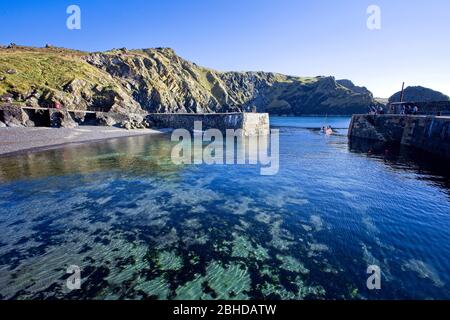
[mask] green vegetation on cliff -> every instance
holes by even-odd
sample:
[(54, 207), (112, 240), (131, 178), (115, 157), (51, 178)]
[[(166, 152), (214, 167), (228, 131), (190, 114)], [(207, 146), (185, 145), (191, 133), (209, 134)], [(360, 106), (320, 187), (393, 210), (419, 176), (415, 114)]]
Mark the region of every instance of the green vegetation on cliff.
[(116, 97), (123, 93), (123, 101), (127, 101), (127, 97), (120, 85), (107, 73), (87, 63), (83, 58), (87, 53), (72, 50), (52, 48), (41, 49), (25, 47), (16, 47), (9, 49), (0, 49), (0, 95), (12, 94), (16, 103), (21, 103), (36, 107), (48, 107), (57, 102), (75, 109), (102, 108), (110, 109), (114, 105)]
[(87, 63), (83, 63), (79, 55), (72, 54), (65, 52), (49, 50), (45, 52), (38, 50), (19, 50), (16, 49), (12, 50), (0, 50), (0, 72), (6, 75), (0, 86), (0, 93), (3, 94), (7, 92), (27, 92), (35, 88), (39, 87), (57, 90), (63, 90), (63, 84), (75, 79), (90, 79), (99, 81), (94, 76), (99, 72)]
[(247, 110), (256, 107), (258, 111), (276, 114), (348, 114), (365, 111), (369, 105), (376, 104), (371, 93), (365, 88), (356, 86), (349, 80), (336, 80), (332, 77), (295, 77), (263, 72), (220, 72), (198, 66), (177, 56), (174, 51), (168, 48), (145, 49), (139, 50), (116, 49), (105, 52), (90, 53), (58, 48), (35, 48), (14, 46), (0, 48), (0, 95), (11, 94), (16, 103), (46, 107), (59, 103), (71, 109), (86, 109), (95, 108), (125, 113), (142, 111), (155, 112), (225, 112)]

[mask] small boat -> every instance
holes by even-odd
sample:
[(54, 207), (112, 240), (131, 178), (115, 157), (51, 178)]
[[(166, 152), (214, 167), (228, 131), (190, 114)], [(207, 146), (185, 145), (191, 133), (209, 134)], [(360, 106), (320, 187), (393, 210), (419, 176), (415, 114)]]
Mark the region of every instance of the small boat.
[(334, 132), (330, 126), (326, 126), (328, 127), (322, 127), (321, 132), (322, 133), (326, 135), (330, 135), (334, 134)]
[[(332, 135), (334, 132), (331, 127), (330, 125), (324, 126), (326, 125), (323, 125), (321, 130), (321, 134), (322, 133), (326, 135)], [(326, 124), (328, 118), (328, 114), (326, 114), (325, 121)]]

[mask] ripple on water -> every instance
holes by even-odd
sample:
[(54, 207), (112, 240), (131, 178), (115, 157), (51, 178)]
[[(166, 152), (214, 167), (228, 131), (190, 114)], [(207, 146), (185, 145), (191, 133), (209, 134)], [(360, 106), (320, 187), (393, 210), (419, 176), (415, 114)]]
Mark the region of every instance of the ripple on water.
[(218, 261), (213, 261), (207, 266), (205, 276), (197, 275), (194, 280), (190, 281), (176, 289), (176, 298), (180, 300), (208, 300), (212, 299), (227, 300), (245, 300), (249, 298), (247, 294), (250, 289), (251, 280), (246, 266), (239, 264), (231, 264), (227, 266), (222, 266)]
[[(430, 183), (431, 175), (417, 174), (411, 165), (396, 165), (380, 159), (347, 151), (347, 138), (339, 136), (325, 138), (312, 131), (284, 129), (280, 141), (280, 173), (275, 177), (261, 177), (257, 169), (233, 166), (175, 166), (170, 163), (170, 140), (166, 137), (158, 141), (145, 138), (124, 139), (119, 143), (96, 144), (0, 159), (0, 294), (2, 298), (39, 299), (49, 298), (70, 299), (253, 299), (322, 299), (413, 298), (420, 297), (448, 299), (448, 251), (450, 202), (444, 184)], [(381, 265), (385, 289), (375, 295), (367, 290), (360, 278), (370, 264)], [(82, 290), (70, 292), (65, 285), (68, 265), (79, 265), (82, 270)]]

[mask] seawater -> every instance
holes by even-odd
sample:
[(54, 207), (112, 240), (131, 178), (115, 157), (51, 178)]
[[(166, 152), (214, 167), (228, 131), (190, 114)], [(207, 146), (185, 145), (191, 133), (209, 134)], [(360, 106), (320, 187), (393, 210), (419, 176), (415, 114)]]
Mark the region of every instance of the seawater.
[[(257, 165), (174, 165), (170, 157), (172, 144), (168, 135), (131, 137), (0, 157), (0, 299), (353, 299), (450, 299), (450, 180), (446, 166), (406, 150), (363, 141), (349, 143), (346, 135), (350, 118), (271, 118), (272, 127), (280, 130), (280, 170), (276, 176), (261, 176)], [(382, 271), (381, 290), (369, 290), (366, 285), (369, 265), (378, 265)], [(66, 272), (71, 264), (81, 267), (81, 290), (69, 290), (65, 283), (71, 275)], [(336, 129), (337, 135), (323, 136), (317, 129), (329, 123)]]

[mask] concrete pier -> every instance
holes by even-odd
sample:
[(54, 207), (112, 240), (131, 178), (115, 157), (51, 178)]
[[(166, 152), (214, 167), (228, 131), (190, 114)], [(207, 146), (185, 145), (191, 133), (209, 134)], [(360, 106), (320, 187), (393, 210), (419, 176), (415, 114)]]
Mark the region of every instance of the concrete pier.
[(401, 115), (353, 115), (349, 131), (349, 139), (353, 137), (392, 143), (396, 143), (419, 149), (446, 158), (450, 158), (450, 116), (423, 116)]
[(191, 131), (194, 130), (194, 123), (200, 121), (202, 122), (202, 130), (213, 129), (218, 129), (224, 132), (228, 129), (241, 129), (244, 135), (266, 135), (270, 133), (269, 116), (267, 113), (234, 113), (188, 114), (167, 114), (149, 114), (147, 117), (148, 122), (152, 124), (155, 128), (171, 128), (176, 129), (181, 128), (186, 129)]

